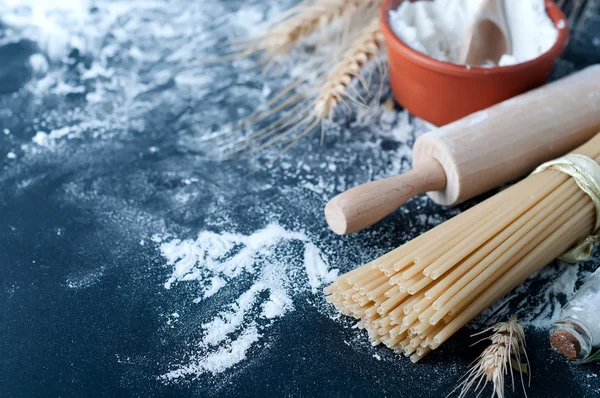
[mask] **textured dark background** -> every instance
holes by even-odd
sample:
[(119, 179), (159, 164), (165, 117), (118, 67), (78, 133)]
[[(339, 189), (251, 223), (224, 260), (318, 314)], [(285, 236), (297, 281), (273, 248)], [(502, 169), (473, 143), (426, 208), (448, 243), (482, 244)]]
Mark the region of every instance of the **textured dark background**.
[[(157, 232), (187, 238), (208, 227), (252, 233), (274, 220), (289, 229), (303, 229), (329, 257), (330, 266), (344, 272), (381, 254), (432, 227), (415, 214), (425, 214), (438, 223), (459, 211), (443, 209), (422, 197), (414, 200), (373, 228), (349, 237), (337, 237), (327, 229), (321, 211), (327, 199), (353, 185), (406, 170), (410, 165), (409, 150), (416, 133), (410, 130), (402, 140), (380, 133), (390, 128), (378, 113), (363, 121), (354, 113), (344, 116), (328, 131), (323, 147), (318, 144), (318, 132), (308, 136), (285, 155), (278, 166), (249, 175), (253, 160), (217, 161), (215, 144), (200, 139), (253, 109), (262, 99), (262, 88), (284, 86), (285, 77), (262, 77), (248, 63), (213, 64), (198, 69), (196, 77), (203, 80), (201, 87), (188, 87), (176, 78), (209, 53), (232, 32), (242, 29), (225, 16), (249, 4), (266, 19), (266, 5), (260, 2), (223, 1), (198, 3), (174, 2), (133, 9), (108, 27), (91, 22), (89, 28), (108, 33), (99, 36), (99, 52), (72, 46), (64, 58), (50, 62), (48, 76), (57, 77), (52, 86), (40, 89), (40, 71), (28, 64), (30, 55), (49, 51), (41, 36), (10, 36), (11, 28), (0, 19), (0, 260), (0, 396), (285, 396), (445, 396), (482, 347), (469, 348), (469, 330), (462, 330), (451, 342), (416, 366), (382, 348), (370, 348), (345, 321), (331, 319), (320, 295), (295, 299), (295, 310), (272, 326), (268, 343), (254, 346), (245, 361), (221, 374), (166, 384), (156, 378), (185, 353), (187, 343), (199, 333), (192, 315), (203, 312), (203, 306), (190, 306), (191, 291), (168, 292), (161, 286), (171, 273), (157, 247), (147, 239)], [(546, 330), (527, 329), (533, 377), (528, 397), (594, 397), (600, 394), (599, 366), (572, 367), (548, 348)], [(591, 16), (555, 68), (554, 79), (600, 61), (600, 16)], [(153, 33), (149, 25), (166, 25), (176, 17), (190, 14), (189, 18), (175, 24), (183, 32), (170, 37)], [(189, 317), (186, 326), (173, 330), (166, 328), (163, 314), (175, 310)], [(36, 134), (71, 126), (73, 133), (42, 142), (32, 141)], [(89, 79), (84, 73), (99, 64), (114, 73)], [(148, 28), (128, 28), (124, 37), (116, 29), (136, 22)], [(528, 294), (534, 299), (544, 284), (534, 282)], [(103, 15), (103, 4), (90, 8), (89, 13)], [(590, 260), (580, 268), (587, 272), (597, 265)], [(145, 57), (133, 57), (132, 46), (140, 48)], [(80, 90), (59, 90), (60, 81)], [(143, 87), (131, 95), (130, 82)], [(100, 93), (100, 100), (91, 101), (89, 94)], [(181, 182), (190, 178), (199, 179), (194, 185)], [(180, 48), (185, 56), (173, 57)]]

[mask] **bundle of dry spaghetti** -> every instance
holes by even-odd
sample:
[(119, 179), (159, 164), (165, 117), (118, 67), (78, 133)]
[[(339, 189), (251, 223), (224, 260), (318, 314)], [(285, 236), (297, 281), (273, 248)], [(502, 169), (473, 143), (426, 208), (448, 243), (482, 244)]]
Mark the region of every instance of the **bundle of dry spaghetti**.
[(589, 242), (589, 235), (598, 229), (598, 185), (600, 181), (600, 133), (571, 155), (546, 164), (529, 177), (387, 254), (340, 277), (326, 289), (327, 299), (342, 313), (358, 319), (358, 326), (367, 330), (373, 344), (383, 343), (390, 348), (409, 356), (414, 363), (443, 343), (478, 314), (552, 260), (573, 248), (581, 251)]

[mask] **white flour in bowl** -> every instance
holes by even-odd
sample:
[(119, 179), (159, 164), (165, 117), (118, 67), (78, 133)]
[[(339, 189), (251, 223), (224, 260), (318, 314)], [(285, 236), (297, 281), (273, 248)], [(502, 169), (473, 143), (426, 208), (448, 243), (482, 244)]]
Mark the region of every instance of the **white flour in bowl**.
[[(390, 25), (395, 34), (405, 43), (415, 50), (442, 61), (457, 63), (461, 46), (469, 28), (483, 0), (435, 0), (433, 1), (403, 1), (396, 10), (391, 10), (389, 14)], [(545, 10), (544, 0), (504, 0), (507, 20), (509, 27), (512, 44), (511, 54), (505, 54), (499, 62), (500, 66), (525, 62), (535, 58), (549, 50), (556, 41), (558, 36), (558, 32)], [(565, 21), (561, 26), (566, 27)]]

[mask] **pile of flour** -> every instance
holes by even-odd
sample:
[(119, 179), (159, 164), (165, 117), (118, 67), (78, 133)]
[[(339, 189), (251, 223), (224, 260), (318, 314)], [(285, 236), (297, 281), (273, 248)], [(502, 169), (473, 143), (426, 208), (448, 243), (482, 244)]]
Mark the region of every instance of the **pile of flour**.
[[(405, 43), (414, 49), (420, 52), (442, 61), (457, 63), (461, 46), (478, 10), (482, 4), (482, 0), (436, 0), (432, 1), (403, 1), (396, 10), (391, 10), (389, 16), (390, 25), (395, 34)], [(544, 0), (504, 0), (507, 20), (510, 32), (512, 44), (512, 53), (504, 55), (499, 62), (499, 66), (515, 64), (528, 61), (537, 57), (550, 49), (557, 39), (558, 32), (545, 10)]]

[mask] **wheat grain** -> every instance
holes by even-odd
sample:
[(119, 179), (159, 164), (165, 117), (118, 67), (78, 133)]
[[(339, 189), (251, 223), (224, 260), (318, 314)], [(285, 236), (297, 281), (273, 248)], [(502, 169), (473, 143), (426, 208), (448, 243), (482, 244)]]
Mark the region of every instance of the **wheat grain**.
[[(284, 116), (262, 128), (236, 140), (222, 143), (222, 152), (225, 157), (236, 157), (276, 145), (285, 146), (277, 158), (301, 138), (320, 124), (322, 128), (321, 141), (323, 143), (325, 118), (331, 119), (336, 108), (341, 104), (349, 108), (347, 101), (366, 106), (366, 101), (353, 84), (355, 79), (359, 81), (369, 95), (369, 82), (361, 74), (367, 63), (377, 57), (384, 44), (376, 14), (382, 0), (308, 0), (284, 13), (261, 35), (251, 40), (251, 45), (244, 45), (246, 50), (237, 50), (224, 58), (245, 56), (260, 52), (267, 54), (264, 74), (277, 62), (278, 56), (287, 52), (301, 39), (327, 27), (329, 32), (338, 30), (338, 40), (327, 40), (326, 35), (321, 35), (320, 40), (329, 44), (326, 57), (312, 57), (318, 61), (307, 70), (303, 77), (271, 99), (265, 112), (254, 112), (245, 119), (240, 126), (251, 128), (277, 112), (286, 113)], [(379, 98), (383, 89), (383, 81), (387, 72), (385, 65), (380, 60), (376, 65), (382, 75)], [(226, 138), (237, 129), (213, 137), (219, 139)], [(317, 53), (324, 52), (317, 43)], [(331, 62), (339, 57), (339, 62)]]
[[(513, 367), (517, 367), (521, 375), (521, 381), (525, 393), (525, 386), (522, 373), (528, 372), (529, 362), (525, 349), (525, 343), (524, 330), (513, 315), (507, 322), (501, 322), (477, 334), (479, 335), (493, 330), (492, 335), (483, 339), (492, 341), (490, 345), (486, 347), (476, 362), (467, 373), (463, 381), (453, 392), (460, 388), (459, 398), (464, 398), (470, 389), (474, 388), (475, 392), (481, 390), (491, 381), (493, 385), (493, 396), (504, 398), (504, 376), (510, 372), (514, 391)], [(521, 355), (525, 356), (527, 366), (521, 362)]]
[[(327, 82), (321, 89), (319, 95), (315, 101), (314, 106), (314, 113), (316, 117), (321, 120), (332, 116), (333, 112), (339, 103), (343, 101), (344, 97), (351, 98), (347, 92), (354, 78), (361, 79), (361, 73), (367, 63), (372, 59), (378, 55), (384, 44), (383, 36), (379, 28), (379, 23), (377, 19), (373, 19), (361, 32), (351, 46), (343, 56), (339, 64), (336, 65), (331, 73), (327, 78)], [(367, 84), (362, 84), (368, 89)]]
[[(368, 93), (369, 84), (361, 75), (367, 64), (379, 55), (384, 45), (383, 36), (379, 29), (378, 19), (374, 18), (356, 34), (349, 47), (343, 54), (340, 59), (321, 80), (321, 84), (316, 86), (311, 97), (309, 90), (308, 98), (301, 100), (297, 93), (291, 94), (298, 97), (298, 102), (292, 101), (288, 103), (288, 99), (282, 99), (280, 105), (270, 104), (273, 108), (267, 112), (267, 116), (274, 109), (281, 110), (286, 107), (293, 110), (288, 117), (283, 117), (236, 142), (233, 146), (232, 156), (237, 156), (260, 150), (271, 146), (280, 145), (284, 146), (283, 152), (305, 135), (327, 119), (331, 119), (336, 108), (347, 101), (366, 106), (366, 102), (361, 96), (357, 88), (353, 87), (354, 80), (358, 80)], [(264, 120), (266, 115), (258, 115), (253, 115), (255, 120)], [(385, 69), (384, 65), (378, 64), (380, 71)], [(257, 147), (249, 149), (252, 145), (258, 143)]]
[(302, 38), (327, 27), (334, 21), (339, 20), (348, 20), (359, 11), (369, 8), (373, 8), (382, 2), (379, 0), (322, 0), (317, 3), (309, 2), (305, 2), (295, 7), (287, 13), (287, 17), (277, 22), (261, 35), (251, 47), (252, 52), (265, 51), (272, 55), (286, 53)]

